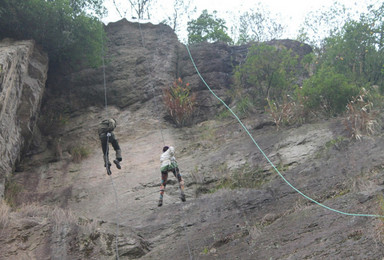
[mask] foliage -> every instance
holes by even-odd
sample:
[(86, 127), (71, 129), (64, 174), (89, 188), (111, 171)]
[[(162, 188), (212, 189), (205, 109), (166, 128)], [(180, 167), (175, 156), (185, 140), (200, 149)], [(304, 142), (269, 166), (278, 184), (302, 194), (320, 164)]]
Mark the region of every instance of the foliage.
[(102, 4), (104, 0), (81, 0), (77, 1), (63, 0), (46, 1), (44, 0), (2, 0), (0, 3), (0, 38), (9, 37), (19, 40), (34, 39), (48, 53), (51, 65), (57, 65), (60, 63), (65, 62), (73, 66), (81, 64), (87, 61), (87, 65), (98, 66), (101, 62), (102, 41), (105, 36), (102, 24), (95, 16), (103, 13)]
[(376, 119), (379, 112), (373, 109), (373, 103), (370, 101), (369, 96), (370, 95), (369, 91), (364, 88), (360, 92), (358, 96), (355, 97), (347, 104), (346, 117), (344, 120), (344, 124), (351, 138), (359, 140), (361, 139), (362, 135), (370, 135), (374, 134), (377, 130), (378, 122)]
[(233, 39), (231, 39), (226, 32), (227, 28), (225, 25), (225, 20), (216, 17), (216, 11), (213, 12), (213, 14), (209, 14), (207, 10), (203, 10), (202, 14), (195, 20), (189, 21), (187, 26), (188, 36), (188, 43), (190, 44), (202, 42), (215, 42), (219, 41), (227, 43), (231, 43)]
[(298, 57), (292, 54), (291, 50), (286, 49), (284, 46), (271, 46), (264, 43), (250, 47), (245, 63), (236, 67), (234, 77), (235, 87), (241, 86), (246, 89), (252, 89), (252, 96), (258, 98), (257, 102), (263, 102), (266, 98), (278, 100), (282, 99), (284, 93), (288, 93), (293, 92), (293, 86), (295, 67), (297, 63)]
[[(367, 83), (371, 85), (379, 85), (384, 91), (384, 12), (384, 4), (377, 10), (375, 10), (368, 14), (362, 16), (359, 21), (352, 21), (346, 22), (339, 33), (327, 38), (324, 45), (324, 52), (321, 57), (320, 64), (334, 67), (336, 72), (345, 74), (347, 77), (351, 77), (357, 84), (362, 85)], [(380, 11), (380, 14), (374, 14)]]
[(305, 108), (311, 110), (317, 110), (324, 111), (328, 115), (332, 116), (344, 111), (347, 104), (359, 91), (357, 87), (347, 79), (345, 75), (336, 72), (330, 67), (322, 67), (310, 78), (304, 81), (302, 88), (297, 89), (297, 94), (306, 98), (304, 104)]
[(324, 38), (340, 31), (341, 27), (346, 21), (350, 21), (352, 18), (352, 10), (348, 9), (342, 4), (338, 2), (334, 2), (332, 6), (326, 9), (322, 8), (314, 11), (309, 12), (306, 16), (302, 27), (299, 31), (299, 35), (297, 36), (297, 40), (307, 43), (316, 48), (314, 49), (320, 52)]
[(262, 10), (260, 6), (257, 10), (251, 10), (244, 13), (240, 16), (239, 21), (239, 26), (238, 30), (239, 34), (237, 42), (239, 45), (248, 43), (254, 41), (259, 42), (271, 40), (280, 38), (284, 30), (284, 27), (276, 21), (268, 11)]
[(165, 105), (169, 114), (173, 120), (176, 125), (180, 127), (186, 126), (192, 122), (192, 118), (195, 107), (196, 94), (191, 93), (189, 83), (183, 84), (182, 78), (178, 78), (180, 79), (175, 80), (172, 86), (163, 90), (164, 97), (163, 95)]

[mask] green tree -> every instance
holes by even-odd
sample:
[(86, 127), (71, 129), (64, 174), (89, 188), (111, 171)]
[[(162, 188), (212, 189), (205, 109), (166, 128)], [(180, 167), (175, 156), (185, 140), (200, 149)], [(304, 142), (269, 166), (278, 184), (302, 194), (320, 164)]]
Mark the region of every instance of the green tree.
[(319, 61), (320, 67), (327, 66), (332, 67), (337, 73), (341, 73), (353, 80), (358, 86), (373, 85), (378, 85), (384, 88), (384, 76), (383, 72), (384, 60), (384, 4), (377, 9), (370, 10), (370, 12), (362, 15), (358, 21), (347, 21), (340, 31), (325, 39), (324, 44)]
[(252, 95), (263, 105), (265, 105), (265, 99), (268, 98), (276, 100), (281, 100), (284, 94), (288, 94), (294, 90), (293, 84), (294, 80), (295, 67), (298, 61), (298, 57), (292, 54), (292, 51), (282, 46), (273, 46), (264, 43), (252, 46), (249, 50), (245, 63), (236, 67), (234, 78), (236, 86), (243, 86), (243, 88), (252, 90)]
[(104, 10), (102, 6), (103, 0), (52, 0), (48, 1), (44, 0), (2, 0), (0, 3), (0, 38), (10, 37), (18, 40), (33, 39), (48, 53), (51, 65), (57, 65), (63, 63), (69, 64), (73, 66), (86, 63), (88, 65), (96, 66), (101, 64), (101, 55), (103, 38), (105, 38), (103, 26), (97, 16), (101, 16)]
[(231, 43), (232, 39), (228, 35), (226, 32), (227, 28), (225, 25), (225, 20), (216, 17), (216, 11), (213, 12), (213, 14), (209, 14), (207, 10), (203, 10), (202, 14), (195, 20), (188, 22), (187, 30), (188, 32), (188, 43), (192, 44), (202, 42), (212, 42), (221, 41), (227, 43)]

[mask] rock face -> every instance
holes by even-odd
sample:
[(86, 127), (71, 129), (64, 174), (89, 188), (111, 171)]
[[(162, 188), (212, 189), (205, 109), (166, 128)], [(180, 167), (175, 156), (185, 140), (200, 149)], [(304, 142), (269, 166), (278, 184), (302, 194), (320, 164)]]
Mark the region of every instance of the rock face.
[(14, 42), (10, 40), (4, 40), (0, 42), (0, 122), (1, 126), (0, 139), (0, 152), (1, 156), (0, 163), (0, 194), (2, 197), (4, 190), (4, 181), (6, 176), (11, 174), (16, 162), (24, 150), (28, 149), (33, 136), (40, 109), (41, 102), (45, 87), (45, 83), (47, 78), (48, 62), (47, 56), (36, 47), (33, 41), (24, 41)]
[[(152, 104), (159, 104), (154, 108), (161, 117), (165, 116), (165, 109), (162, 104), (162, 93), (164, 88), (172, 85), (176, 79), (182, 78), (184, 83), (189, 83), (191, 89), (196, 95), (197, 109), (195, 113), (195, 122), (201, 122), (210, 118), (217, 113), (217, 107), (221, 105), (210, 93), (196, 71), (191, 59), (192, 58), (205, 82), (226, 102), (230, 101), (227, 93), (232, 83), (231, 79), (235, 66), (243, 62), (246, 57), (249, 46), (229, 46), (223, 43), (201, 43), (189, 47), (191, 55), (190, 57), (186, 47), (178, 41), (176, 34), (167, 26), (162, 24), (158, 25), (131, 23), (124, 19), (115, 23), (110, 23), (106, 28), (108, 38), (105, 71), (101, 68), (97, 69), (85, 69), (72, 73), (53, 78), (48, 84), (50, 90), (54, 92), (54, 96), (60, 96), (67, 109), (72, 111), (82, 109), (91, 106), (101, 107), (105, 105), (105, 90), (107, 98), (107, 105), (113, 105), (123, 109), (135, 110), (141, 107), (143, 103), (153, 99)], [(301, 58), (312, 51), (310, 46), (291, 40), (275, 40), (267, 43), (276, 46), (283, 45), (297, 53)], [(104, 71), (106, 76), (106, 81), (104, 86)], [(55, 98), (53, 102), (58, 102)]]
[[(347, 139), (341, 118), (277, 130), (268, 114), (259, 112), (241, 118), (244, 124), (262, 149), (262, 153), (233, 117), (216, 117), (220, 103), (208, 92), (196, 73), (186, 50), (168, 27), (148, 24), (133, 24), (123, 20), (106, 26), (109, 38), (106, 68), (107, 107), (104, 103), (103, 70), (90, 68), (50, 78), (41, 117), (47, 112), (59, 108), (59, 121), (50, 131), (45, 145), (23, 157), (23, 167), (9, 179), (11, 184), (7, 190), (7, 201), (18, 210), (12, 210), (0, 204), (0, 217), (0, 259), (113, 259), (118, 254), (121, 259), (361, 259), (383, 259), (383, 222), (380, 218), (345, 215), (328, 209), (309, 200), (297, 192), (292, 186), (326, 206), (347, 213), (370, 214), (383, 214), (384, 165), (384, 139), (382, 135), (363, 137), (359, 142)], [(225, 93), (230, 85), (233, 66), (243, 61), (247, 52), (247, 46), (232, 47), (217, 43), (190, 46), (191, 53), (202, 76), (218, 95), (229, 101)], [(177, 128), (166, 119), (161, 99), (162, 88), (178, 77), (189, 83), (198, 94), (199, 111), (195, 123), (189, 127)], [(122, 170), (112, 167), (112, 175), (108, 176), (103, 165), (102, 153), (97, 134), (97, 124), (107, 116), (118, 119), (115, 134), (122, 150)], [(176, 149), (176, 158), (186, 185), (186, 202), (180, 202), (177, 182), (171, 173), (165, 192), (163, 207), (157, 207), (160, 182), (159, 159), (163, 145), (173, 145)], [(284, 44), (294, 49), (301, 45), (297, 42), (285, 40), (269, 44)], [(111, 149), (110, 160), (115, 157)], [(305, 46), (302, 55), (309, 51)], [(275, 167), (265, 159), (266, 155)]]

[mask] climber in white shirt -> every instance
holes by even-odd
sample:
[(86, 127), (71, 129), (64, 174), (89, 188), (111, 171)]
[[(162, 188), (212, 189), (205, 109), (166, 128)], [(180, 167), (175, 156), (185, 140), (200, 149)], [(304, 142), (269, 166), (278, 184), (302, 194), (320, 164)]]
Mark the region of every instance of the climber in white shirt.
[(160, 197), (158, 205), (158, 206), (162, 206), (163, 202), (163, 197), (168, 177), (168, 173), (170, 170), (177, 179), (179, 183), (180, 191), (180, 198), (184, 203), (186, 200), (184, 192), (184, 182), (179, 171), (179, 170), (174, 154), (175, 156), (175, 151), (174, 147), (170, 146), (171, 147), (165, 146), (163, 148), (163, 152), (160, 157), (161, 166), (160, 171), (161, 169), (161, 176)]

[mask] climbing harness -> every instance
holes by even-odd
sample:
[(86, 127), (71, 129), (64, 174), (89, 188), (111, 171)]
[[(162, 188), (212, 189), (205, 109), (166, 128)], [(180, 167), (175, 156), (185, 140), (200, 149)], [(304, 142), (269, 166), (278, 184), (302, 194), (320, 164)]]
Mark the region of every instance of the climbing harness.
[(363, 217), (384, 218), (382, 215), (368, 214), (350, 213), (341, 211), (327, 206), (313, 199), (306, 195), (291, 184), (280, 172), (264, 152), (260, 147), (248, 130), (237, 115), (233, 111), (221, 98), (216, 95), (205, 81), (198, 69), (195, 63), (187, 43), (186, 48), (191, 61), (198, 75), (207, 88), (216, 99), (217, 99), (229, 110), (239, 123), (251, 139), (258, 149), (268, 162), (283, 180), (287, 184), (295, 191), (310, 201), (328, 210), (345, 215), (352, 216)]

